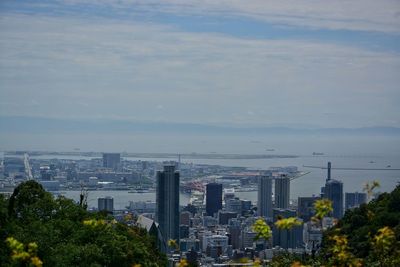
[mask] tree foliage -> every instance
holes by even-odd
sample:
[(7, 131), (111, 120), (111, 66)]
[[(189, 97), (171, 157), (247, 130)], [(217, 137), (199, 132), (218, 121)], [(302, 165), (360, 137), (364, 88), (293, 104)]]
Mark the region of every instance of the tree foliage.
[(327, 199), (319, 199), (321, 200), (316, 200), (314, 204), (315, 212), (315, 216), (312, 218), (315, 220), (320, 220), (325, 217), (331, 212), (333, 211), (332, 201), (331, 201)]
[[(347, 237), (349, 251), (357, 258), (361, 258), (366, 259), (366, 265), (370, 266), (400, 266), (400, 186), (398, 186), (390, 193), (383, 193), (367, 204), (363, 204), (358, 208), (346, 211), (344, 216), (335, 227), (327, 231), (324, 236), (322, 254), (327, 258), (331, 256), (330, 249), (334, 244), (331, 239), (336, 235)], [(386, 263), (382, 263), (384, 258)]]
[(44, 266), (133, 266), (138, 263), (142, 266), (166, 266), (166, 257), (158, 251), (153, 241), (144, 229), (140, 229), (136, 227), (130, 227), (119, 223), (103, 214), (87, 212), (83, 207), (64, 197), (55, 198), (34, 181), (29, 181), (19, 185), (9, 199), (0, 198), (0, 215), (7, 214), (0, 219), (1, 226), (0, 231), (0, 258), (1, 266), (30, 266), (28, 265), (17, 265), (12, 258), (16, 251), (4, 241), (8, 238), (26, 244), (35, 244), (38, 259), (42, 261)]
[(262, 239), (267, 240), (272, 237), (272, 231), (268, 224), (266, 223), (264, 219), (260, 218), (256, 220), (252, 227), (253, 231), (257, 234), (256, 235), (255, 239), (257, 240)]
[(289, 230), (296, 226), (298, 226), (302, 224), (302, 222), (295, 217), (291, 217), (287, 218), (283, 218), (276, 221), (275, 224), (278, 229), (285, 230)]
[[(389, 267), (400, 266), (400, 184), (390, 193), (383, 193), (367, 204), (363, 204), (358, 208), (347, 210), (343, 218), (339, 220), (335, 226), (325, 231), (323, 237), (322, 248), (317, 258), (305, 255), (301, 257), (297, 255), (288, 253), (276, 256), (272, 260), (271, 266), (372, 266)], [(331, 202), (324, 200), (319, 200), (315, 206), (317, 213), (314, 219), (319, 221), (331, 212)], [(371, 192), (379, 186), (378, 183), (371, 183), (367, 189)]]

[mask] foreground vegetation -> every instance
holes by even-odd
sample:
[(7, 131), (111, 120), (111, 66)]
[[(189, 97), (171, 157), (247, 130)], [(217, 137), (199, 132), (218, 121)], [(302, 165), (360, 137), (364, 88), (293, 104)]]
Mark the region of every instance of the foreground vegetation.
[(145, 230), (134, 227), (129, 227), (116, 221), (104, 214), (87, 212), (83, 204), (79, 205), (64, 197), (55, 198), (43, 189), (41, 185), (32, 180), (19, 185), (9, 199), (0, 196), (0, 266), (116, 266), (120, 267), (127, 266), (166, 266), (166, 257), (157, 250), (153, 240)]
[[(395, 267), (400, 266), (400, 184), (390, 193), (383, 193), (367, 204), (363, 204), (358, 208), (346, 211), (345, 215), (335, 226), (324, 233), (322, 247), (318, 255), (313, 257), (309, 255), (296, 256), (289, 254), (285, 254), (275, 257), (272, 262), (271, 266), (289, 266), (293, 267), (310, 266), (335, 266), (339, 267), (351, 266), (356, 267), (360, 266)], [(323, 200), (317, 203), (321, 207), (316, 207), (317, 211), (317, 215), (315, 219), (320, 220), (329, 210)], [(318, 211), (322, 212), (318, 217)]]

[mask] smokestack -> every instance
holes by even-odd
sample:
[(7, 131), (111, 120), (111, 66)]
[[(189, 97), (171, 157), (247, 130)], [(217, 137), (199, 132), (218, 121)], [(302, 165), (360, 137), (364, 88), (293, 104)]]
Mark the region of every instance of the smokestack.
[(328, 162), (327, 173), (327, 181), (331, 180), (331, 162)]

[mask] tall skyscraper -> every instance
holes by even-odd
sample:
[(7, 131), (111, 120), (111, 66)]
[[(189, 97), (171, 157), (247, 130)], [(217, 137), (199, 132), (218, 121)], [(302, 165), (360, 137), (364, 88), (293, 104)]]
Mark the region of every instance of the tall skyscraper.
[(333, 180), (335, 179), (331, 179), (326, 181), (324, 197), (332, 201), (333, 211), (331, 216), (338, 219), (342, 218), (343, 214), (343, 184), (341, 181)]
[(121, 158), (120, 157), (120, 153), (103, 153), (103, 167), (106, 168), (110, 168), (114, 170), (118, 170), (119, 166), (120, 166), (120, 162)]
[(180, 222), (179, 213), (179, 172), (175, 171), (175, 165), (164, 166), (164, 171), (158, 171), (156, 175), (157, 182), (156, 201), (156, 220), (159, 224), (160, 230), (164, 240), (166, 242), (171, 239), (173, 239), (179, 242), (179, 226)]
[(290, 190), (290, 179), (289, 177), (285, 175), (281, 175), (280, 177), (275, 179), (275, 206), (276, 208), (285, 209), (289, 208)]
[(355, 193), (345, 193), (345, 210), (358, 207), (362, 204), (366, 203), (367, 201), (367, 194), (365, 193), (353, 192)]
[(222, 209), (222, 184), (214, 183), (210, 183), (206, 185), (206, 212), (208, 216), (214, 216), (214, 214), (218, 212), (218, 210)]
[(331, 178), (331, 162), (328, 162), (327, 173), (327, 180), (330, 180)]
[(342, 218), (343, 214), (343, 184), (342, 182), (337, 180), (331, 179), (331, 162), (328, 162), (327, 175), (326, 184), (325, 184), (323, 197), (328, 199), (332, 201), (333, 211), (331, 216), (338, 219)]
[(263, 217), (272, 218), (272, 211), (273, 207), (272, 198), (272, 183), (273, 179), (269, 174), (259, 177), (258, 186), (258, 215)]

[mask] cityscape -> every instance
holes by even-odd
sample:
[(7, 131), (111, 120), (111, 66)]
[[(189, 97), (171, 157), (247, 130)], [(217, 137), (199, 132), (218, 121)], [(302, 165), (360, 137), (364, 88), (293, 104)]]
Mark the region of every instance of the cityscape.
[(0, 267), (11, 267), (312, 267), (400, 267), (400, 0), (295, 0), (264, 1), (259, 0), (0, 0)]
[[(70, 157), (59, 153), (48, 155), (44, 152), (11, 151), (5, 152), (1, 165), (0, 189), (2, 194), (11, 195), (16, 186), (28, 180), (36, 180), (44, 189), (56, 196), (65, 196), (74, 198), (76, 202), (83, 201), (91, 212), (105, 212), (120, 222), (145, 229), (156, 238), (158, 249), (168, 257), (169, 267), (177, 264), (183, 259), (201, 266), (228, 266), (241, 258), (258, 259), (264, 262), (271, 262), (274, 257), (285, 252), (289, 252), (298, 255), (315, 255), (320, 249), (324, 231), (334, 226), (343, 216), (346, 211), (354, 209), (366, 203), (374, 197), (361, 188), (359, 192), (344, 192), (342, 181), (335, 179), (335, 172), (330, 161), (322, 169), (326, 171), (325, 176), (321, 178), (321, 191), (309, 196), (302, 196), (295, 199), (291, 198), (291, 187), (292, 181), (306, 177), (311, 171), (300, 171), (297, 166), (272, 167), (263, 171), (244, 167), (227, 167), (216, 165), (185, 163), (181, 161), (181, 155), (176, 155), (176, 160), (170, 159), (166, 161), (125, 159), (120, 153), (102, 153), (100, 158), (92, 154), (92, 158), (79, 157), (75, 155), (76, 159), (62, 159)], [(323, 198), (332, 202), (332, 211), (317, 224), (313, 220), (316, 214), (315, 203)], [(267, 240), (256, 239), (257, 233), (253, 226), (258, 218), (264, 218), (272, 230), (272, 237)], [(296, 218), (298, 224), (289, 229), (279, 229), (274, 224), (283, 218)], [(114, 203), (125, 202), (126, 206), (117, 208)], [(250, 200), (240, 196), (242, 192), (249, 194)], [(324, 155), (313, 153), (312, 157), (320, 157)], [(395, 168), (389, 168), (385, 171), (399, 171)], [(143, 200), (141, 196), (150, 196), (149, 200)], [(211, 157), (221, 157), (212, 153)], [(175, 241), (173, 246), (168, 242)], [(126, 221), (127, 216), (132, 219)]]

